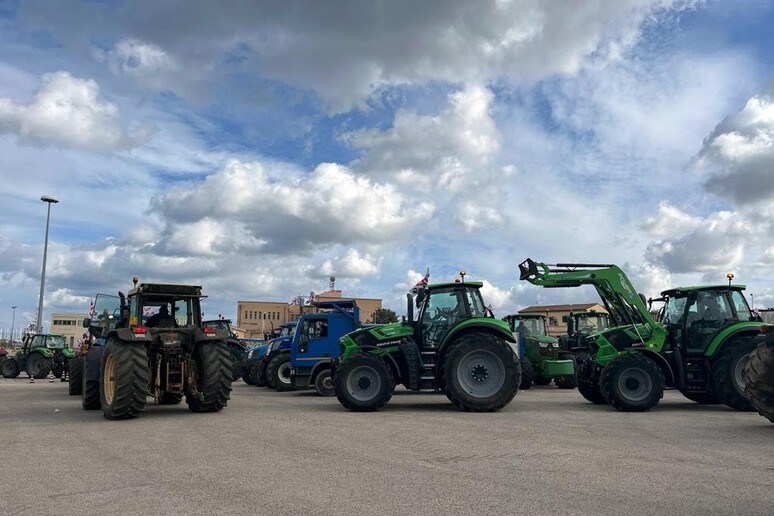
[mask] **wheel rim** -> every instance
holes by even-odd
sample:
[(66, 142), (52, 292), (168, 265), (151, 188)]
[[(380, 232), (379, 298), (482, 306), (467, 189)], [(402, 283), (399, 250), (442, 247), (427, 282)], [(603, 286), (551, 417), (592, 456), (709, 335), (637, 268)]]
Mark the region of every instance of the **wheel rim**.
[(643, 370), (639, 368), (630, 368), (623, 371), (619, 376), (617, 384), (619, 392), (626, 398), (631, 401), (641, 401), (649, 396), (653, 388), (653, 383), (649, 375)]
[(289, 385), (291, 382), (290, 374), (291, 370), (291, 366), (289, 362), (285, 362), (279, 367), (278, 372), (278, 379), (282, 384)]
[(115, 363), (113, 354), (109, 354), (106, 358), (103, 374), (103, 386), (105, 401), (109, 404), (111, 404), (115, 393)]
[(456, 374), (457, 380), (462, 388), (470, 395), (476, 398), (485, 398), (491, 396), (500, 390), (505, 382), (505, 366), (498, 356), (488, 350), (475, 350), (464, 355), (458, 364)]
[(323, 391), (328, 391), (333, 390), (334, 386), (333, 387), (333, 382), (330, 373), (321, 373), (321, 379), (318, 383)]
[(358, 366), (349, 373), (346, 383), (347, 390), (351, 397), (360, 402), (366, 402), (371, 400), (378, 395), (381, 389), (381, 378), (377, 371), (371, 366)]
[(749, 355), (743, 355), (737, 362), (734, 369), (734, 378), (735, 386), (738, 391), (743, 394), (745, 390), (745, 382), (743, 378), (743, 374), (745, 367), (749, 360)]

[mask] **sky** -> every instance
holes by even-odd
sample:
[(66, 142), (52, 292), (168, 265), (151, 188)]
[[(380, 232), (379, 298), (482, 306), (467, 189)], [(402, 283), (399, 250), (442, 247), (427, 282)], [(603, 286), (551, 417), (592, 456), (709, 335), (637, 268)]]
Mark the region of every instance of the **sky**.
[(237, 300), (291, 301), (296, 295), (327, 290), (330, 275), (345, 295), (378, 298), (401, 315), (405, 310), (405, 293), (429, 268), (431, 281), (449, 281), (464, 269), (468, 280), (484, 280), (483, 295), (499, 317), (529, 305), (597, 301), (592, 287), (544, 290), (518, 280), (518, 264), (528, 257), (545, 262), (617, 263), (648, 298), (671, 286), (723, 284), (731, 271), (758, 307), (774, 307), (774, 158), (774, 5), (763, 0), (580, 0), (572, 2), (527, 0), (416, 2), (403, 0), (250, 2), (4, 0), (0, 10), (0, 328), (10, 328), (14, 305), (16, 328), (33, 321), (38, 302), (46, 213), (41, 195), (54, 195), (60, 202), (52, 206), (43, 320), (47, 327), (52, 311), (84, 312), (96, 292), (128, 291), (133, 275), (145, 281), (202, 284), (205, 316), (236, 317)]

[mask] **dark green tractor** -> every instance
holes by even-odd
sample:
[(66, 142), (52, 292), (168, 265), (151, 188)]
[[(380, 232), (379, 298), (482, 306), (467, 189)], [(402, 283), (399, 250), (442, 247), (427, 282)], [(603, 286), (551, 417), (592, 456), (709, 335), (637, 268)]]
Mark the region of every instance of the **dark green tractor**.
[(63, 335), (40, 334), (29, 334), (24, 338), (22, 348), (15, 356), (6, 358), (2, 363), (2, 375), (8, 378), (15, 378), (23, 371), (27, 371), (28, 375), (34, 378), (39, 379), (47, 377), (51, 371), (56, 377), (61, 378), (66, 366), (67, 362), (74, 354), (73, 350), (69, 348)]
[[(451, 402), (462, 410), (479, 412), (499, 410), (509, 404), (518, 391), (522, 371), (515, 351), (516, 341), (506, 322), (496, 319), (486, 307), (480, 292), (481, 282), (464, 282), (464, 273), (460, 273), (462, 281), (417, 287), (408, 296), (407, 318), (402, 322), (359, 329), (341, 338), (341, 356), (334, 361), (334, 385), (337, 398), (344, 407), (356, 411), (375, 411), (389, 401), (397, 383), (412, 391), (443, 391)], [(414, 320), (414, 304), (418, 310), (418, 318)]]
[(678, 288), (664, 291), (658, 301), (664, 302), (657, 321), (653, 318), (643, 296), (637, 293), (630, 280), (620, 268), (611, 264), (544, 264), (528, 259), (520, 265), (521, 279), (549, 288), (591, 285), (595, 287), (610, 317), (611, 326), (600, 332), (591, 334), (586, 340), (587, 351), (580, 357), (576, 374), (579, 392), (592, 403), (607, 403), (621, 411), (646, 411), (658, 404), (665, 388), (676, 388), (689, 399), (699, 403), (722, 403), (738, 410), (753, 410), (744, 390), (745, 386), (742, 373), (761, 327), (760, 318), (752, 314), (745, 298), (743, 285), (724, 285)]
[(603, 330), (609, 326), (609, 319), (607, 313), (592, 311), (572, 312), (568, 315), (563, 316), (562, 320), (567, 326), (567, 332), (559, 336), (559, 346), (562, 351), (587, 351), (586, 339), (593, 334)]
[(560, 350), (557, 338), (548, 335), (546, 317), (539, 314), (513, 314), (503, 318), (508, 324), (511, 330), (519, 336), (519, 352), (522, 374), (520, 389), (529, 389), (533, 383), (537, 385), (549, 385), (553, 380), (560, 389), (571, 389), (576, 387), (574, 371), (574, 362), (571, 354)]

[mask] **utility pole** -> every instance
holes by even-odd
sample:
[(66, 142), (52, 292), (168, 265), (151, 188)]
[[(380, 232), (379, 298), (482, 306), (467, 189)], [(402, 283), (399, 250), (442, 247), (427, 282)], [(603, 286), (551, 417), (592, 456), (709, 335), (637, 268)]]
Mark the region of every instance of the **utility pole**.
[(46, 195), (42, 195), (40, 200), (47, 203), (47, 212), (45, 232), (44, 247), (42, 268), (39, 298), (38, 308), (36, 321), (37, 327), (37, 332), (42, 332), (42, 318), (44, 295), (47, 252), (49, 230), (50, 214), (51, 204), (60, 202), (56, 198)]

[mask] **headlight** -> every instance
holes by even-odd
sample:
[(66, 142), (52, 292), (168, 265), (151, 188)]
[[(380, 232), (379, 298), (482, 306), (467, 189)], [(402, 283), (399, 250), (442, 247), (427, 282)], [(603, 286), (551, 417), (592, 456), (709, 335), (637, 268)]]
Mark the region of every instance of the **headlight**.
[(559, 348), (558, 343), (553, 342), (549, 345), (553, 348)]
[(249, 350), (247, 355), (248, 359), (252, 358), (254, 350)]
[(549, 343), (544, 342), (540, 342), (538, 343), (541, 348), (545, 348), (549, 346)]
[(266, 353), (266, 354), (270, 354), (272, 351), (275, 344), (276, 343), (270, 343), (267, 348)]

